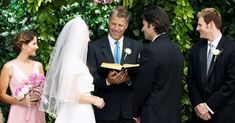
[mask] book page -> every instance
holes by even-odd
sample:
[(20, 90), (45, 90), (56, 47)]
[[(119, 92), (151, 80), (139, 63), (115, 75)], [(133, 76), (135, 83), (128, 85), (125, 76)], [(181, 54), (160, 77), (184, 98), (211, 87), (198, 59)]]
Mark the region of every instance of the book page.
[(122, 68), (123, 67), (119, 64), (111, 63), (103, 63), (102, 62), (101, 67), (106, 68), (118, 70), (121, 70)]
[(139, 67), (139, 64), (124, 64), (123, 67), (126, 68), (135, 67)]

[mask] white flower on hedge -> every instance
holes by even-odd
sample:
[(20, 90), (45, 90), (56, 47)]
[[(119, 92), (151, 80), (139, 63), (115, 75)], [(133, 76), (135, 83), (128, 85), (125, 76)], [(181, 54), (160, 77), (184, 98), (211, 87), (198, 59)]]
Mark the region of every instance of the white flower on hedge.
[(125, 51), (124, 61), (126, 58), (126, 56), (131, 54), (132, 52), (130, 48), (125, 48), (124, 53)]

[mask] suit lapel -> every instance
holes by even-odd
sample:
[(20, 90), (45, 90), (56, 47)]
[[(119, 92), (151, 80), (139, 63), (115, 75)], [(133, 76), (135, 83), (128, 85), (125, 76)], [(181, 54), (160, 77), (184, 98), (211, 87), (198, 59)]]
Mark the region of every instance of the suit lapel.
[(103, 39), (102, 51), (108, 62), (114, 63), (114, 60), (112, 52), (110, 46), (107, 36), (104, 41)]
[(202, 64), (200, 64), (201, 76), (201, 80), (203, 83), (201, 84), (203, 84), (206, 78), (206, 74), (207, 62), (207, 46), (205, 42), (205, 45), (202, 46), (199, 52), (199, 59), (200, 61), (198, 62)]
[[(215, 56), (213, 54), (213, 56), (210, 67), (208, 72), (207, 79), (209, 78), (213, 70), (216, 63), (216, 60), (219, 60), (217, 59), (219, 58), (218, 56), (215, 60)], [(223, 48), (223, 37), (222, 37), (219, 43), (216, 48), (217, 49), (219, 49), (221, 51)]]
[(121, 64), (128, 63), (128, 57), (127, 55), (124, 61), (124, 59), (126, 52), (125, 54), (125, 49), (128, 48), (130, 48), (132, 51), (132, 47), (131, 43), (127, 40), (128, 39), (124, 37), (123, 42), (122, 55), (121, 60)]

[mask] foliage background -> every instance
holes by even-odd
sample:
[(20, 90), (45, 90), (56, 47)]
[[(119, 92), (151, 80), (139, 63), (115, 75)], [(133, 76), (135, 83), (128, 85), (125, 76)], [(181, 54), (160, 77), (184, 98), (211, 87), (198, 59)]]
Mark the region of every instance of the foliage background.
[[(85, 20), (89, 27), (90, 31), (90, 37), (92, 41), (97, 39), (107, 34), (107, 23), (110, 10), (117, 5), (122, 5), (127, 7), (132, 12), (132, 19), (128, 29), (126, 35), (142, 42), (144, 42), (143, 34), (141, 33), (142, 23), (140, 16), (141, 12), (145, 6), (152, 5), (159, 5), (165, 9), (168, 13), (172, 22), (171, 31), (171, 37), (174, 42), (178, 43), (185, 57), (185, 66), (184, 73), (187, 73), (188, 58), (189, 50), (192, 44), (198, 40), (198, 34), (195, 30), (197, 22), (196, 13), (203, 8), (208, 7), (213, 7), (217, 9), (221, 12), (223, 20), (223, 27), (222, 31), (225, 35), (233, 40), (235, 39), (235, 0), (169, 0), (165, 1), (161, 0), (116, 0), (109, 4), (101, 3), (103, 4), (96, 4), (91, 0), (0, 0), (0, 70), (3, 64), (12, 59), (17, 55), (12, 50), (12, 39), (19, 31), (30, 29), (36, 31), (39, 35), (39, 49), (35, 58), (37, 60), (43, 63), (46, 71), (47, 70), (50, 54), (54, 46), (56, 39), (64, 24), (76, 16), (80, 15)], [(181, 118), (183, 123), (188, 123), (190, 120), (190, 103), (188, 97), (187, 85), (185, 80), (182, 85), (184, 94), (182, 98), (182, 116)], [(9, 109), (9, 105), (2, 103), (0, 105), (3, 111), (6, 120)], [(54, 119), (48, 115), (47, 118), (47, 123), (52, 123)]]

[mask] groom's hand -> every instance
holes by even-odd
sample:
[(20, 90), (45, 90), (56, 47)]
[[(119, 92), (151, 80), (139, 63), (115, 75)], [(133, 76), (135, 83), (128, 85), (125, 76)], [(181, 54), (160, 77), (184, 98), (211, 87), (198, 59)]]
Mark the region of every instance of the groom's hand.
[(140, 123), (140, 117), (136, 117), (138, 118), (132, 118), (134, 119), (136, 123)]

